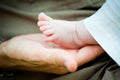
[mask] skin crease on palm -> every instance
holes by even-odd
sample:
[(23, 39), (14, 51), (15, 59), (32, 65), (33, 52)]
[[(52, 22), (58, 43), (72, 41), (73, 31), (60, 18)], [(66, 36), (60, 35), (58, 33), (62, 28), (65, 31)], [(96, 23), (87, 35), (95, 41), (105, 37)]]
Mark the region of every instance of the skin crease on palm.
[(45, 40), (47, 42), (52, 42), (61, 46), (65, 48), (69, 48), (73, 49), (80, 48), (86, 45), (91, 45), (95, 44), (94, 45), (98, 44), (90, 34), (85, 27), (83, 21), (72, 21), (58, 20), (52, 19), (52, 18), (48, 16), (43, 13), (40, 13), (38, 19), (39, 19), (38, 24), (38, 25), (40, 28), (40, 29), (46, 37)]

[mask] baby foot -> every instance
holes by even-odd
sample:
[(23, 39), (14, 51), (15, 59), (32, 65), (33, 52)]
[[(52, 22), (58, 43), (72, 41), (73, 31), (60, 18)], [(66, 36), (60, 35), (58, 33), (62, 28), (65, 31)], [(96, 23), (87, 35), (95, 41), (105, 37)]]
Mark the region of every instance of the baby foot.
[(78, 43), (80, 43), (80, 42), (76, 34), (75, 25), (76, 27), (76, 22), (69, 21), (59, 20), (55, 20), (48, 16), (43, 13), (40, 13), (39, 18), (38, 27), (39, 25), (40, 29), (46, 37), (45, 40), (47, 42), (54, 42), (54, 43), (66, 48), (78, 48), (80, 47)]
[[(84, 36), (86, 37), (86, 42), (87, 41), (91, 41), (87, 39), (88, 38), (90, 38), (86, 36), (85, 35), (84, 33), (87, 33), (83, 31), (85, 30), (82, 24), (81, 26), (81, 23), (79, 23), (76, 21), (72, 22), (74, 21), (72, 21), (56, 20), (51, 18), (51, 17), (48, 16), (43, 13), (40, 13), (39, 17), (37, 18), (39, 18), (38, 25), (40, 28), (40, 29), (46, 37), (45, 40), (47, 42), (52, 42), (61, 46), (65, 48), (73, 48), (71, 49), (75, 48), (79, 48), (85, 45), (85, 39), (84, 42), (81, 38), (81, 35), (84, 39)], [(79, 24), (79, 28), (78, 26)]]

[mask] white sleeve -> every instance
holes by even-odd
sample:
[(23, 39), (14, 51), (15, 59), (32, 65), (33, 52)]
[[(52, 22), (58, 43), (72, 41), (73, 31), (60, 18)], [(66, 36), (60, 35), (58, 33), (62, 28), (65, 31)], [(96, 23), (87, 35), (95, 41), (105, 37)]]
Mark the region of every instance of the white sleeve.
[(102, 47), (115, 62), (120, 66), (120, 0), (107, 0), (105, 3), (96, 13), (84, 20), (84, 23), (87, 29), (95, 39)]

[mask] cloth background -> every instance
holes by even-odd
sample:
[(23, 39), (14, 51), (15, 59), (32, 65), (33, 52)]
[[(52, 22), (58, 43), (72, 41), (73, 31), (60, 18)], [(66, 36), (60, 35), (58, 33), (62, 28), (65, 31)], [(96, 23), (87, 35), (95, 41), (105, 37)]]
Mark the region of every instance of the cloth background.
[[(0, 36), (4, 37), (5, 38), (10, 38), (14, 36), (25, 34), (34, 33), (40, 33), (39, 29), (37, 26), (37, 18), (39, 13), (41, 12), (45, 12), (45, 13), (53, 18), (57, 19), (72, 20), (80, 20), (85, 18), (91, 15), (96, 12), (104, 2), (104, 0), (0, 0)], [(107, 54), (103, 54), (105, 55), (102, 55), (96, 59), (84, 65), (79, 67), (78, 71), (74, 72), (75, 73), (70, 73), (62, 75), (58, 75), (40, 72), (35, 72), (19, 70), (7, 70), (0, 69), (0, 80), (119, 80), (120, 78), (120, 69), (114, 62)]]

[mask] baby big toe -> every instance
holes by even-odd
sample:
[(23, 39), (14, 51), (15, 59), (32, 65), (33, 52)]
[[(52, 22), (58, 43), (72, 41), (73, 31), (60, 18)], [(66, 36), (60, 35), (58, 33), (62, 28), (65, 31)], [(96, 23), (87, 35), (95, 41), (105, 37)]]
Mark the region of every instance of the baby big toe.
[(52, 20), (52, 18), (46, 15), (42, 12), (42, 13), (39, 14), (38, 19), (39, 20), (44, 21), (48, 21)]

